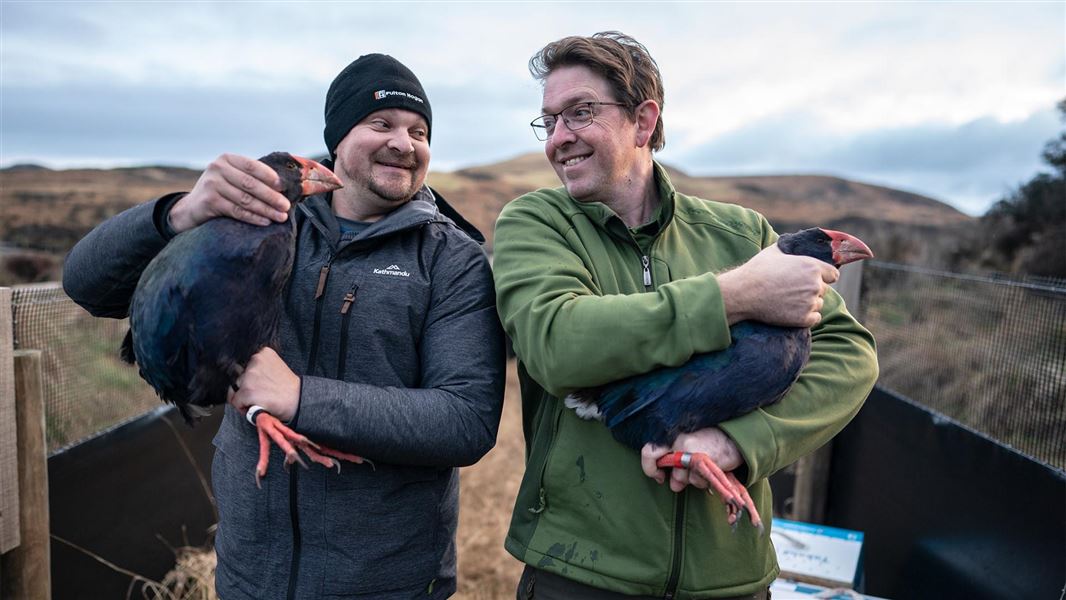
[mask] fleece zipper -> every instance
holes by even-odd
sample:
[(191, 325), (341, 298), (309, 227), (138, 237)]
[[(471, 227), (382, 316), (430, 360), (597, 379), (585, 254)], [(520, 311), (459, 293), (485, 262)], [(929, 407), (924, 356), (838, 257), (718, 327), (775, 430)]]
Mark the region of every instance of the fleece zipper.
[(539, 515), (548, 507), (548, 500), (544, 484), (545, 475), (555, 446), (558, 435), (558, 431), (563, 414), (563, 409), (561, 408), (556, 410), (554, 415), (552, 415), (552, 424), (548, 447), (546, 450), (544, 461), (541, 467), (538, 489), (537, 505), (527, 508), (528, 512)]
[(675, 597), (680, 578), (680, 574), (682, 563), (684, 520), (687, 492), (687, 488), (676, 494), (672, 553), (671, 560), (671, 568), (664, 596), (664, 600), (671, 600)]
[[(685, 511), (687, 495), (687, 489), (676, 494), (674, 510), (674, 522), (670, 570), (663, 599), (672, 600), (676, 595), (680, 580), (680, 575), (682, 564), (683, 544), (684, 540), (683, 536), (685, 524)], [(654, 287), (650, 266), (650, 251), (645, 251), (635, 239), (632, 239), (641, 261), (644, 291), (652, 291)]]

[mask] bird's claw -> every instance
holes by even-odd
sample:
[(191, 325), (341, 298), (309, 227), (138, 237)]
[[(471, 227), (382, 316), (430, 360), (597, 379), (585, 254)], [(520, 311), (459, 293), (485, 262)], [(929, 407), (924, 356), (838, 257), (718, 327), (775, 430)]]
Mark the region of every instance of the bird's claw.
[(284, 425), (275, 417), (260, 408), (254, 416), (255, 426), (257, 427), (260, 447), (255, 473), (257, 487), (261, 487), (261, 479), (266, 476), (271, 441), (285, 454), (283, 465), (287, 472), (291, 464), (297, 463), (305, 469), (310, 468), (300, 455), (301, 451), (313, 462), (331, 469), (336, 468), (340, 473), (340, 461), (344, 460), (358, 464), (370, 461), (356, 455), (335, 450), (322, 446)]
[(661, 468), (692, 468), (709, 482), (708, 492), (720, 496), (727, 510), (727, 522), (734, 530), (745, 510), (749, 513), (752, 525), (756, 527), (761, 535), (766, 531), (752, 499), (745, 488), (732, 473), (723, 472), (708, 455), (701, 453), (672, 452), (660, 458), (656, 464)]
[(300, 457), (297, 451), (294, 450), (290, 452), (286, 452), (286, 457), (283, 464), (286, 471), (288, 471), (289, 466), (295, 463), (299, 465), (306, 470), (308, 466), (304, 460)]

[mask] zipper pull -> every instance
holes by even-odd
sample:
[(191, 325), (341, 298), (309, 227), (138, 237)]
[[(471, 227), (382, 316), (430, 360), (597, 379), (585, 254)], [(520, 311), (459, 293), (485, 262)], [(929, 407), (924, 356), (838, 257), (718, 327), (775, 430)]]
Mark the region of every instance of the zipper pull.
[(527, 509), (530, 513), (539, 514), (543, 512), (547, 507), (546, 491), (543, 487), (539, 487), (538, 502), (536, 506), (528, 508)]
[(641, 259), (643, 267), (643, 282), (645, 287), (649, 287), (652, 285), (652, 281), (650, 269), (650, 259), (647, 255), (643, 255)]
[(325, 264), (320, 270), (317, 287), (316, 288), (314, 299), (317, 300), (323, 295), (326, 284), (326, 282), (331, 265), (331, 261)]
[(349, 291), (347, 292), (345, 296), (341, 307), (340, 314), (345, 315), (347, 314), (356, 296), (357, 285), (353, 284)]

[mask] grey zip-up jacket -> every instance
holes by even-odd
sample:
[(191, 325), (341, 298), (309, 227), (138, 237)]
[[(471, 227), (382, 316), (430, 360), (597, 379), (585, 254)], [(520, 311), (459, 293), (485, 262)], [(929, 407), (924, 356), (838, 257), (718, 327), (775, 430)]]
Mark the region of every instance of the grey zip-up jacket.
[[(376, 466), (345, 464), (340, 473), (317, 466), (282, 470), (283, 455), (273, 447), (268, 474), (258, 490), (253, 475), (258, 446), (256, 430), (229, 404), (216, 438), (212, 477), (220, 520), (215, 543), (218, 556), (216, 587), (222, 600), (338, 598), (445, 598), (456, 591), (455, 535), (458, 511), (458, 469), (476, 462), (494, 445), (501, 411), (504, 377), (503, 336), (495, 310), (493, 282), (481, 235), (425, 186), (413, 200), (343, 243), (327, 195), (309, 198), (294, 210), (297, 250), (280, 329), (280, 355), (301, 380), (300, 405), (291, 426), (315, 441), (374, 460)], [(65, 264), (64, 287), (69, 296), (96, 316), (124, 318), (141, 271), (166, 244), (166, 214), (180, 195), (170, 195), (130, 209), (101, 224), (74, 247)], [(437, 202), (467, 229), (441, 214)]]

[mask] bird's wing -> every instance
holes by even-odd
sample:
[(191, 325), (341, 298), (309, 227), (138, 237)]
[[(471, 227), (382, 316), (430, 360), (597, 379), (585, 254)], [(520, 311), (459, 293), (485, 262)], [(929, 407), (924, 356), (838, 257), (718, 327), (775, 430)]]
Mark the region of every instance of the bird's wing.
[[(604, 413), (607, 426), (613, 430), (628, 419), (649, 419), (649, 428), (669, 427), (681, 433), (712, 426), (777, 401), (791, 387), (809, 355), (810, 330), (777, 327), (746, 321), (731, 328), (734, 343), (722, 351), (697, 355), (681, 366), (660, 369), (606, 386), (597, 403)], [(662, 440), (663, 434), (654, 436)]]

